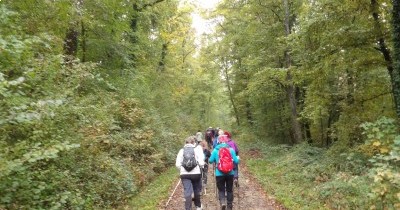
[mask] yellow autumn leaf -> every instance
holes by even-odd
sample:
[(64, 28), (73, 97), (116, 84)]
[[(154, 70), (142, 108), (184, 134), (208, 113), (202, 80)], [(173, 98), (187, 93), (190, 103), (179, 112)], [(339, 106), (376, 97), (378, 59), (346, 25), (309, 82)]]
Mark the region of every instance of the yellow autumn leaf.
[[(394, 205), (395, 209), (400, 209), (400, 201), (399, 203), (395, 203)], [(400, 200), (400, 195), (398, 195), (398, 199)], [(400, 194), (400, 193), (399, 192), (399, 194)]]
[(375, 143), (374, 141), (372, 145), (377, 147), (381, 145), (382, 144), (378, 141), (375, 141)]
[(388, 179), (392, 179), (393, 177), (393, 173), (391, 171), (387, 171), (386, 173), (386, 177), (388, 177)]
[(382, 148), (380, 148), (380, 153), (384, 154), (389, 152), (389, 149), (388, 149), (384, 147)]

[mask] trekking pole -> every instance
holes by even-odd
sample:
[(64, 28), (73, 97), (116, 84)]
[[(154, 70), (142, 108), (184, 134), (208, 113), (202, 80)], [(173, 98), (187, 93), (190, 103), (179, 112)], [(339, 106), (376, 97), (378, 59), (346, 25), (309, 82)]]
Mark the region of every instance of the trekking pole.
[(238, 197), (238, 209), (240, 210), (241, 209), (240, 204), (240, 199), (241, 201), (240, 196), (240, 191), (239, 176), (239, 164), (237, 164), (238, 175), (237, 179), (237, 183)]
[(241, 197), (240, 191), (240, 187), (238, 187), (238, 209), (240, 210), (241, 209), (240, 200), (241, 200), (240, 195)]
[(201, 186), (202, 184), (202, 189), (203, 193), (201, 194), (206, 195), (206, 187), (205, 180), (206, 172), (205, 167), (203, 167), (202, 172), (202, 181)]
[(201, 195), (204, 195), (205, 186), (204, 183), (204, 168), (202, 168), (201, 171)]
[(214, 175), (213, 179), (214, 177), (214, 184), (215, 182), (214, 186), (215, 190), (215, 195), (218, 201), (218, 194), (217, 183), (215, 169), (216, 171), (216, 165), (215, 162), (213, 166), (214, 168), (213, 172), (214, 170)]
[(181, 181), (181, 179), (179, 179), (179, 181), (176, 186), (169, 198), (165, 206), (166, 209), (173, 196), (175, 192)]
[[(207, 170), (205, 171), (204, 184), (204, 188), (205, 186), (204, 191), (205, 196), (207, 193), (207, 188), (206, 187), (208, 182), (208, 178), (209, 164), (207, 164)], [(207, 180), (207, 184), (206, 182)]]

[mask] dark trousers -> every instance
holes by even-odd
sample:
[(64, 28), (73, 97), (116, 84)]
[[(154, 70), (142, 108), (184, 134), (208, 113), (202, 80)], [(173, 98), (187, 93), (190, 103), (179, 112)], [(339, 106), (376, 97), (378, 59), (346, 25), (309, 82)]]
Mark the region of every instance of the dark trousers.
[(216, 179), (218, 191), (219, 199), (221, 203), (225, 203), (226, 200), (228, 205), (232, 205), (234, 196), (233, 195), (233, 184), (234, 176), (232, 175), (225, 175), (223, 176), (217, 176)]
[(211, 137), (210, 139), (206, 139), (207, 145), (208, 143), (208, 148), (211, 149), (213, 144)]
[(208, 164), (205, 164), (202, 170), (202, 174), (204, 182), (204, 184), (207, 184), (207, 180), (208, 168)]
[(200, 197), (201, 189), (201, 174), (198, 174), (194, 175), (181, 175), (181, 180), (183, 185), (185, 202), (185, 209), (187, 210), (191, 210), (192, 208), (192, 192), (194, 195), (194, 203), (196, 207), (200, 207), (201, 205)]
[(239, 167), (238, 169), (238, 164), (234, 163), (234, 170), (233, 168), (234, 172), (234, 178), (237, 179), (238, 179), (238, 175), (239, 171), (238, 173)]

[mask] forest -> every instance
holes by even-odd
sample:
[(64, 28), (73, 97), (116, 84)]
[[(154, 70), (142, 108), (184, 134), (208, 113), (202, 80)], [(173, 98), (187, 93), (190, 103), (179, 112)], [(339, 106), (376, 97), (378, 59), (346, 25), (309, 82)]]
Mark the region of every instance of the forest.
[[(179, 174), (174, 168), (175, 158), (186, 137), (210, 126), (225, 128), (231, 132), (246, 155), (246, 165), (268, 194), (272, 195), (288, 209), (400, 209), (400, 0), (219, 0), (216, 9), (199, 8), (199, 0), (0, 0), (0, 209), (120, 209), (124, 206), (138, 204), (137, 200), (158, 177), (168, 176), (162, 183), (170, 186)], [(212, 31), (198, 35), (192, 25), (193, 12), (198, 13), (214, 26)], [(169, 197), (167, 192), (156, 197), (146, 196), (148, 200), (161, 200)], [(136, 209), (156, 209), (144, 204)]]

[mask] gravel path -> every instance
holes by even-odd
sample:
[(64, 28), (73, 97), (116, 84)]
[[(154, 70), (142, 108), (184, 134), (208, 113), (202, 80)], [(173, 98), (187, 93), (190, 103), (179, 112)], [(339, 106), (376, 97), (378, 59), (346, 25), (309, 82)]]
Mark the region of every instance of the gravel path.
[[(266, 194), (258, 183), (251, 175), (246, 168), (242, 162), (239, 169), (239, 179), (240, 187), (234, 187), (234, 204), (233, 209), (238, 210), (285, 210), (285, 208), (278, 203), (271, 197)], [(201, 200), (204, 210), (218, 210), (220, 209), (218, 200), (216, 195), (216, 191), (215, 178), (213, 178), (213, 168), (211, 165), (208, 175), (208, 183), (206, 189), (206, 194), (202, 195)], [(178, 179), (171, 188), (170, 195), (172, 194), (174, 189), (176, 189), (167, 206), (165, 207), (167, 201), (163, 201), (160, 205), (159, 209), (170, 210), (182, 210), (184, 206), (183, 190), (182, 185)]]

